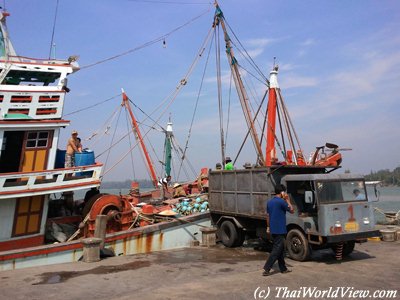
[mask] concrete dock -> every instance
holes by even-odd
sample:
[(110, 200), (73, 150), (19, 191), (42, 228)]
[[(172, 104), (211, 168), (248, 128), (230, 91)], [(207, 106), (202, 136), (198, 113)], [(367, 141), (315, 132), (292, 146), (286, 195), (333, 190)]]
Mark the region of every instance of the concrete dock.
[[(359, 290), (369, 290), (369, 298), (382, 299), (400, 299), (400, 242), (379, 242), (371, 241), (363, 244), (357, 244), (354, 252), (340, 263), (336, 262), (330, 250), (324, 250), (314, 253), (311, 260), (306, 262), (299, 262), (286, 258), (287, 265), (294, 271), (287, 274), (282, 274), (275, 270), (276, 274), (266, 277), (262, 277), (262, 267), (269, 253), (264, 250), (256, 250), (251, 246), (229, 249), (221, 245), (211, 248), (198, 247), (136, 255), (109, 258), (93, 263), (85, 263), (81, 262), (55, 265), (0, 272), (0, 299), (53, 299), (194, 299), (313, 299), (322, 298), (350, 299), (350, 292), (355, 293)], [(316, 288), (317, 298), (305, 297), (301, 293), (308, 288)], [(393, 292), (388, 296), (384, 291), (397, 291), (395, 297)], [(360, 299), (356, 293), (352, 299)], [(348, 291), (344, 296), (339, 293)], [(325, 297), (320, 296), (325, 290)]]

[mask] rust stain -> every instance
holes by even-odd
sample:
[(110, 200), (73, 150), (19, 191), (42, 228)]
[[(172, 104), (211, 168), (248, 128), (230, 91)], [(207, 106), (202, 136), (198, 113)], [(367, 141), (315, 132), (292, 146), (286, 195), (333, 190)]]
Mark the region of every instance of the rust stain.
[(162, 250), (163, 240), (163, 232), (161, 232), (159, 233), (158, 242), (158, 250)]
[(125, 237), (122, 241), (123, 245), (123, 254), (126, 255), (127, 255), (127, 247), (126, 242), (127, 244), (127, 240)]
[(136, 237), (136, 253), (142, 253), (142, 239), (144, 238), (143, 235), (140, 235)]
[(153, 234), (154, 233), (151, 233), (146, 236), (145, 235), (146, 241), (146, 245), (145, 252), (147, 253), (152, 251)]

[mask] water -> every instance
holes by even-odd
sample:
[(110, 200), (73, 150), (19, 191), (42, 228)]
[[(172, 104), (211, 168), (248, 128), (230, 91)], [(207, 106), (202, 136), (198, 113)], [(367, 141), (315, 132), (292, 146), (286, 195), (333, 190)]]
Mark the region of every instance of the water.
[[(380, 197), (378, 202), (374, 202), (373, 201), (372, 206), (381, 209), (386, 212), (390, 211), (397, 212), (400, 210), (400, 187), (383, 187), (379, 189), (380, 191)], [(385, 218), (382, 214), (375, 211), (375, 214), (376, 222), (379, 223), (385, 222)], [(367, 192), (369, 197), (373, 195), (374, 193), (372, 188), (368, 188)]]

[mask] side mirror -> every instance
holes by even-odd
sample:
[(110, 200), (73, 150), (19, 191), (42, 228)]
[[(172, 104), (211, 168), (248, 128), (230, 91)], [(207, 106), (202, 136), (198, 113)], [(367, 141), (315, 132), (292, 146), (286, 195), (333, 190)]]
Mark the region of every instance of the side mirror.
[(314, 196), (312, 191), (305, 191), (305, 203), (309, 204), (313, 204), (314, 202)]

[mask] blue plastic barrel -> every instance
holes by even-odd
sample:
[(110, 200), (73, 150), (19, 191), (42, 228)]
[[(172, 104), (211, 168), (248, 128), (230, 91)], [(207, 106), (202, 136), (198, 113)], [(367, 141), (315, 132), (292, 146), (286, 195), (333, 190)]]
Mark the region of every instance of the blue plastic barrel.
[(88, 150), (86, 150), (82, 152), (76, 152), (75, 155), (75, 166), (82, 166), (93, 165), (95, 162), (95, 158), (94, 151)]
[[(86, 151), (75, 153), (75, 166), (84, 166), (91, 165), (95, 164), (95, 156), (94, 151), (88, 150), (84, 150)], [(76, 173), (76, 176), (85, 176), (89, 177), (92, 176), (93, 171), (90, 171), (86, 172), (82, 172)]]
[(57, 149), (56, 153), (55, 166), (56, 170), (58, 168), (64, 168), (65, 164), (65, 158), (66, 150)]

